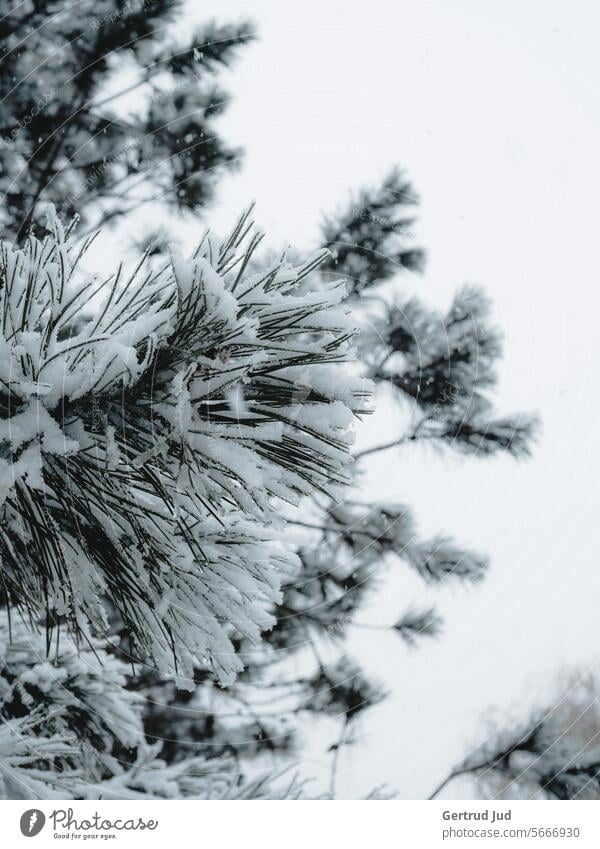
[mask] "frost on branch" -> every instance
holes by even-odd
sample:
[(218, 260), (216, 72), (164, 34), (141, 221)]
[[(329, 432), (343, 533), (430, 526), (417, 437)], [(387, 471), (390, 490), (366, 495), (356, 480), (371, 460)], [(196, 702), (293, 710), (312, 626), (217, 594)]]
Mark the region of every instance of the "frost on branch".
[(30, 629), (17, 620), (10, 623), (6, 611), (0, 611), (0, 799), (61, 798), (272, 798), (283, 792), (290, 797), (297, 796), (301, 789), (290, 776), (272, 786), (277, 776), (260, 776), (252, 781), (241, 782), (234, 761), (221, 757), (188, 756), (168, 765), (160, 755), (162, 741), (148, 744), (143, 717), (144, 697), (126, 688), (127, 665), (111, 653), (100, 640), (80, 649), (69, 635), (62, 635), (59, 644), (48, 657), (45, 635), (42, 629)]
[(108, 614), (115, 609), (132, 638), (134, 649), (167, 673), (190, 677), (194, 666), (209, 666), (222, 682), (230, 682), (242, 666), (230, 642), (234, 633), (254, 641), (274, 623), (268, 607), (280, 599), (280, 583), (295, 568), (295, 557), (282, 545), (280, 503), (295, 503), (315, 489), (332, 495), (344, 483), (354, 415), (367, 409), (369, 385), (348, 375), (341, 363), (351, 359), (353, 326), (343, 305), (344, 287), (339, 281), (314, 287), (309, 277), (324, 257), (323, 253), (294, 268), (284, 258), (259, 273), (248, 273), (261, 238), (254, 230), (247, 211), (224, 242), (206, 234), (190, 259), (176, 258), (157, 270), (144, 257), (130, 276), (120, 268), (108, 278), (80, 274), (77, 264), (88, 243), (76, 249), (71, 230), (50, 214), (44, 241), (31, 237), (21, 250), (3, 242), (0, 259), (0, 348), (1, 584), (6, 603), (45, 621), (47, 629), (62, 620), (77, 634), (109, 632)]

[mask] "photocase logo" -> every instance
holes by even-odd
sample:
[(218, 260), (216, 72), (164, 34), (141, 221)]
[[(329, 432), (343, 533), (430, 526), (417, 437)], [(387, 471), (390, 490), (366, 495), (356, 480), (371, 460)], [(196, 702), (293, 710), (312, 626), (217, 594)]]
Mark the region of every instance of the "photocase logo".
[(24, 812), (20, 819), (20, 828), (23, 835), (27, 837), (32, 837), (38, 835), (44, 827), (45, 821), (45, 815), (41, 810), (35, 809), (31, 809)]

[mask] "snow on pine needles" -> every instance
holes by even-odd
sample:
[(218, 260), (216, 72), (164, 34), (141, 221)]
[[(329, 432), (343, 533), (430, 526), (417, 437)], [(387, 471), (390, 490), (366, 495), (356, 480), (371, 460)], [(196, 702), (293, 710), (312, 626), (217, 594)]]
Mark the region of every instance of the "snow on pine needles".
[(72, 224), (66, 228), (51, 210), (44, 240), (30, 237), (23, 247), (0, 245), (0, 589), (9, 605), (47, 625), (49, 643), (59, 623), (89, 641), (119, 625), (130, 634), (133, 652), (187, 684), (196, 665), (210, 668), (223, 684), (232, 681), (242, 665), (231, 640), (236, 635), (255, 640), (274, 623), (268, 607), (279, 600), (281, 583), (297, 564), (282, 540), (281, 503), (295, 504), (315, 490), (332, 494), (345, 483), (354, 416), (369, 410), (370, 385), (349, 372), (355, 328), (346, 306), (343, 281), (325, 283), (313, 273), (327, 254), (323, 251), (295, 268), (282, 258), (257, 272), (256, 252), (263, 237), (253, 228), (249, 209), (223, 242), (206, 233), (191, 258), (174, 257), (159, 269), (144, 256), (129, 275), (120, 266), (112, 276), (85, 275), (77, 265), (92, 239), (77, 245)]

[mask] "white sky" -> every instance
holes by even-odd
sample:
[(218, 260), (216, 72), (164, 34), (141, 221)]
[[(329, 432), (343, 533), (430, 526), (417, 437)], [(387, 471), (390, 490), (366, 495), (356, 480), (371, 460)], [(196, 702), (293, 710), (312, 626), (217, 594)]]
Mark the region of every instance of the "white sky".
[[(340, 759), (339, 795), (360, 797), (384, 781), (405, 797), (423, 797), (488, 729), (492, 706), (501, 716), (542, 698), (564, 665), (588, 666), (599, 646), (598, 469), (595, 432), (599, 409), (595, 335), (599, 302), (597, 282), (600, 113), (598, 37), (600, 33), (600, 5), (582, 0), (455, 0), (430, 4), (421, 0), (305, 0), (300, 4), (265, 1), (189, 0), (189, 19), (253, 17), (261, 40), (245, 52), (226, 83), (235, 100), (220, 124), (227, 139), (246, 148), (242, 172), (224, 181), (210, 223), (224, 229), (249, 200), (256, 198), (258, 219), (275, 247), (285, 242), (310, 247), (316, 238), (320, 212), (334, 208), (352, 188), (380, 179), (394, 162), (405, 166), (422, 198), (419, 238), (430, 254), (427, 275), (415, 285), (430, 302), (444, 307), (461, 282), (479, 282), (493, 298), (495, 317), (507, 336), (498, 405), (503, 412), (538, 409), (544, 417), (544, 433), (533, 460), (520, 465), (507, 459), (464, 462), (422, 450), (387, 453), (374, 462), (369, 492), (413, 504), (424, 533), (446, 532), (492, 556), (492, 571), (483, 585), (440, 595), (447, 630), (442, 640), (409, 653), (396, 636), (362, 631), (351, 647), (370, 671), (386, 683), (393, 695), (363, 719), (361, 741)], [(431, 600), (398, 566), (370, 616), (391, 620), (410, 603)], [(391, 422), (378, 419), (361, 438), (372, 442)], [(310, 760), (303, 771), (319, 775), (319, 760)], [(323, 742), (315, 735), (315, 753)]]

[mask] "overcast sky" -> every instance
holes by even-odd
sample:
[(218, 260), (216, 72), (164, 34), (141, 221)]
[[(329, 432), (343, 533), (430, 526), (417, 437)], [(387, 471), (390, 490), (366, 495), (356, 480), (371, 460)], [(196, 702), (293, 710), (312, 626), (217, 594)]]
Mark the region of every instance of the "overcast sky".
[[(241, 172), (223, 182), (210, 221), (223, 229), (253, 197), (270, 245), (313, 246), (321, 212), (333, 209), (354, 188), (380, 179), (395, 162), (405, 166), (422, 198), (419, 240), (430, 253), (426, 277), (403, 284), (443, 308), (462, 282), (479, 282), (493, 298), (495, 318), (506, 334), (498, 402), (500, 411), (540, 410), (545, 425), (533, 460), (520, 465), (506, 458), (483, 462), (441, 458), (427, 450), (389, 453), (375, 460), (367, 486), (372, 495), (413, 504), (424, 533), (446, 532), (492, 556), (492, 571), (483, 585), (442, 595), (447, 630), (440, 642), (409, 653), (395, 636), (362, 631), (351, 647), (373, 675), (384, 681), (393, 695), (363, 719), (360, 742), (340, 758), (339, 795), (360, 796), (384, 781), (405, 797), (423, 797), (465, 751), (486, 734), (493, 716), (503, 721), (548, 693), (565, 665), (589, 666), (599, 645), (598, 478), (596, 435), (599, 408), (597, 343), (600, 110), (599, 3), (576, 0), (455, 0), (430, 4), (417, 0), (305, 0), (301, 4), (204, 0), (189, 4), (189, 22), (251, 16), (261, 39), (245, 52), (226, 83), (235, 100), (220, 124), (227, 139), (246, 148)], [(395, 569), (372, 615), (391, 618), (410, 603), (428, 600), (417, 583)], [(360, 438), (366, 443), (389, 431), (390, 417), (378, 418)], [(319, 775), (320, 761), (310, 759), (303, 771)]]

